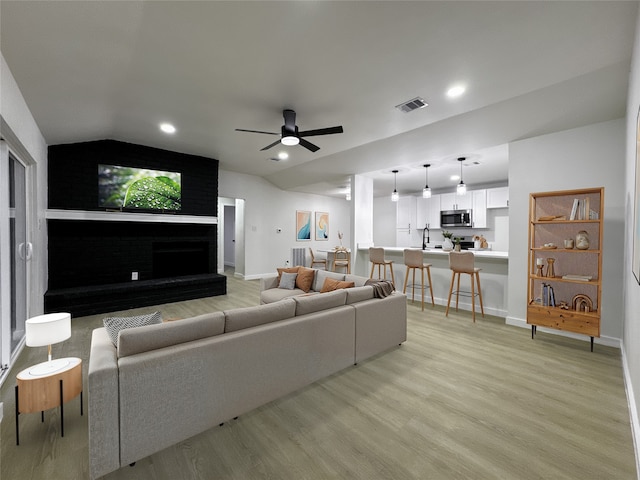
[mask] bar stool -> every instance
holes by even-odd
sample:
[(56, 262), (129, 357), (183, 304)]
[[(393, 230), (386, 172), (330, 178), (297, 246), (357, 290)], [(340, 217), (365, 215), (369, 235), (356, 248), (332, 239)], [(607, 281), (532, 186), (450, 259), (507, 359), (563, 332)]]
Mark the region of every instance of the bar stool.
[[(475, 322), (475, 297), (478, 295), (483, 318), (484, 314), (479, 273), (481, 269), (475, 267), (475, 261), (473, 252), (464, 251), (466, 252), (449, 252), (449, 265), (452, 272), (452, 276), (446, 311), (445, 315), (448, 316), (449, 309), (452, 293), (454, 293), (454, 284), (457, 274), (456, 307), (456, 311), (458, 311), (458, 300), (460, 292), (465, 296), (471, 296), (473, 322)], [(470, 274), (471, 284), (471, 292), (460, 291), (460, 273)], [(474, 276), (479, 291), (475, 293), (474, 285)]]
[(345, 249), (337, 249), (334, 254), (333, 271), (335, 272), (337, 268), (345, 268), (347, 275), (351, 273), (350, 257), (350, 253)]
[(384, 275), (386, 278), (386, 268), (388, 264), (391, 274), (391, 278), (394, 285), (395, 283), (393, 268), (393, 261), (385, 259), (385, 255), (384, 248), (380, 247), (369, 247), (369, 258), (372, 265), (370, 276), (372, 279), (375, 266), (378, 265), (378, 279), (384, 278), (380, 276), (380, 267), (383, 266), (384, 268)]
[(406, 293), (407, 283), (410, 271), (412, 271), (412, 304), (415, 298), (415, 275), (418, 268), (421, 272), (421, 303), (422, 309), (424, 312), (424, 291), (425, 287), (424, 278), (424, 272), (427, 271), (428, 279), (428, 287), (431, 293), (432, 306), (435, 305), (434, 301), (430, 269), (431, 265), (423, 263), (423, 254), (422, 250), (414, 249), (404, 249), (403, 254), (404, 263), (406, 267), (406, 271), (403, 290), (403, 293)]

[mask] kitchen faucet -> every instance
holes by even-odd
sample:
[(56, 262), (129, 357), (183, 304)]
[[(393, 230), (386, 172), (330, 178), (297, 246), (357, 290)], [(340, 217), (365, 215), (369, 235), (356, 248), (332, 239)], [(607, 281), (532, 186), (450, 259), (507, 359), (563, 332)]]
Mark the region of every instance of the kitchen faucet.
[[(430, 239), (429, 236), (430, 232), (429, 227), (429, 223), (427, 223), (425, 224), (425, 228), (423, 231), (422, 248), (424, 251), (427, 247), (427, 244), (430, 243)], [(425, 232), (426, 234), (426, 243), (425, 240)]]

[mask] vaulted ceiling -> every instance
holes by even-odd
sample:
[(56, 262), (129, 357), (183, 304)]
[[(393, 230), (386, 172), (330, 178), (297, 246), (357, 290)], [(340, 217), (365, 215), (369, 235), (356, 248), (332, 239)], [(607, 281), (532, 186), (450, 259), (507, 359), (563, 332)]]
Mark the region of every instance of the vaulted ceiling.
[[(0, 49), (42, 133), (49, 145), (109, 138), (216, 158), (222, 169), (259, 175), (283, 189), (338, 195), (350, 174), (372, 175), (376, 194), (387, 194), (394, 182), (391, 170), (398, 167), (397, 188), (401, 193), (419, 191), (424, 183), (424, 163), (430, 163), (429, 182), (433, 189), (453, 187), (449, 175), (460, 171), (456, 157), (469, 157), (464, 175), (467, 185), (507, 181), (508, 142), (624, 116), (638, 2), (602, 2), (356, 1), (226, 2), (164, 1), (0, 1)], [(283, 108), (296, 110), (300, 131), (342, 125), (345, 133), (308, 138), (321, 149), (313, 153), (300, 146), (264, 148), (278, 137), (254, 133), (236, 132), (236, 128), (280, 132)], [(429, 106), (404, 114), (394, 106), (416, 97), (423, 98)], [(464, 95), (450, 99), (445, 92), (455, 84), (467, 86)], [(172, 122), (178, 131), (170, 136), (159, 131), (160, 122)], [(289, 159), (275, 161), (280, 151), (288, 152)]]

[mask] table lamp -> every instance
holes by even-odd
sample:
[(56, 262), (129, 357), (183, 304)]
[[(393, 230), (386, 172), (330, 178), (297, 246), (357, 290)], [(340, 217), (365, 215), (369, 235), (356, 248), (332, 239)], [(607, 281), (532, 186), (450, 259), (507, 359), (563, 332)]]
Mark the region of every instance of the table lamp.
[(65, 367), (69, 363), (68, 359), (62, 359), (52, 360), (51, 349), (52, 344), (61, 342), (71, 337), (71, 317), (70, 313), (53, 313), (36, 316), (26, 320), (26, 345), (31, 347), (48, 346), (48, 361), (37, 365), (30, 369), (29, 373), (34, 376), (47, 375)]

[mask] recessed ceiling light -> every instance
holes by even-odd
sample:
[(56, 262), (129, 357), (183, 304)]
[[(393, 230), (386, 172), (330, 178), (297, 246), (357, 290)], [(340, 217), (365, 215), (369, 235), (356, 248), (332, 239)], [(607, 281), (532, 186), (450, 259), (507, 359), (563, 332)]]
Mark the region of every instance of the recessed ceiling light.
[(455, 181), (460, 180), (460, 175), (451, 175), (450, 178), (450, 180)]
[(287, 152), (283, 151), (282, 151), (278, 153), (278, 158), (282, 160), (284, 160), (288, 159), (289, 155)]
[(448, 89), (447, 92), (447, 96), (451, 98), (455, 98), (460, 96), (466, 91), (466, 87), (462, 85), (456, 85)]
[(160, 126), (161, 131), (168, 134), (172, 134), (176, 132), (176, 129), (172, 124), (168, 123), (164, 123), (160, 124)]

